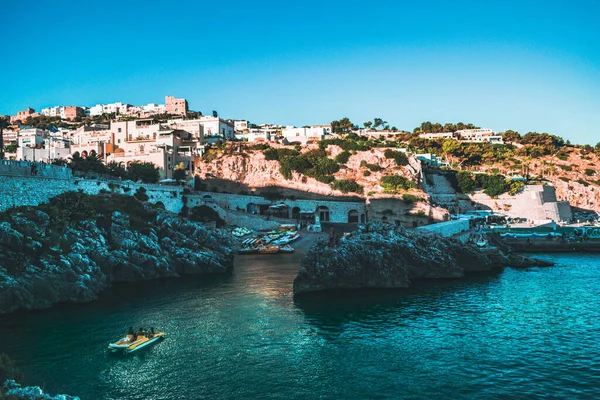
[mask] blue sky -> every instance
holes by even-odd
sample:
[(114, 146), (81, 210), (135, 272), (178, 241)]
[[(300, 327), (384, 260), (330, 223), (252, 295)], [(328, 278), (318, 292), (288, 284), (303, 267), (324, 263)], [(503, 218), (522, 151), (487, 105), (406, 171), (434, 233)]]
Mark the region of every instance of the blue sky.
[(94, 2), (3, 0), (0, 34), (4, 57), (1, 66), (0, 114), (13, 114), (29, 105), (37, 110), (51, 105), (88, 105), (118, 101), (139, 105), (151, 102), (163, 103), (165, 94), (188, 98), (191, 109), (209, 113), (216, 109), (222, 117), (295, 125), (327, 123), (345, 116), (359, 124), (378, 116), (401, 129), (411, 130), (422, 122), (469, 122), (498, 131), (507, 129), (555, 133), (580, 144), (600, 142), (597, 119), (600, 109), (600, 1), (505, 0), (469, 1), (280, 1), (214, 1), (144, 2), (114, 1)]

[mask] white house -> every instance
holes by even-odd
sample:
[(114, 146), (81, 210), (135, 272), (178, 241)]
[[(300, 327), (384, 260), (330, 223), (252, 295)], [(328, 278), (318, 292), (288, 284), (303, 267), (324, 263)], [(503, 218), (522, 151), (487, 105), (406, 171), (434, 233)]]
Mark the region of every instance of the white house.
[(38, 128), (28, 128), (26, 129), (21, 129), (18, 133), (17, 137), (17, 141), (18, 147), (35, 147), (43, 143), (44, 135), (48, 132)]
[(217, 139), (228, 140), (235, 140), (235, 129), (234, 124), (223, 119), (218, 117), (207, 116), (203, 116), (198, 119), (203, 128), (204, 139), (209, 141)]
[(309, 128), (299, 128), (288, 126), (282, 130), (282, 135), (285, 143), (289, 144), (292, 143), (299, 143), (304, 144), (310, 141), (319, 141), (324, 139), (331, 131), (331, 127), (329, 125), (329, 131), (326, 126), (313, 126)]

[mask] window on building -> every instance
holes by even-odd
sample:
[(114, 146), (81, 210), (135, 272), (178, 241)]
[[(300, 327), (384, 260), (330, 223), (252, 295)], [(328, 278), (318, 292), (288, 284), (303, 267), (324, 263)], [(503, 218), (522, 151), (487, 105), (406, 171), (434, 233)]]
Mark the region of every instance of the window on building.
[(122, 128), (118, 128), (118, 133), (121, 133), (122, 132)]
[(121, 139), (118, 139), (117, 143), (120, 144), (121, 143)]

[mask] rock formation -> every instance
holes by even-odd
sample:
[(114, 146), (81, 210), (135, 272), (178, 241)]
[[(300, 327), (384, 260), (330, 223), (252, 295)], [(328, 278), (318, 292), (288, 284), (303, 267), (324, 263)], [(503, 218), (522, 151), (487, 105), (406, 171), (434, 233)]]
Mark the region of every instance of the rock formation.
[(230, 238), (218, 230), (208, 230), (204, 226), (147, 204), (143, 204), (130, 196), (110, 195), (90, 196), (80, 193), (70, 192), (50, 200), (50, 204), (32, 208), (12, 209), (0, 215), (0, 314), (22, 309), (43, 309), (60, 302), (84, 302), (94, 300), (101, 291), (118, 281), (135, 281), (191, 274), (224, 273), (231, 269), (233, 264), (233, 251)]
[(547, 262), (511, 254), (495, 248), (487, 248), (483, 249), (454, 240), (435, 235), (428, 235), (387, 224), (379, 224), (371, 223), (364, 229), (352, 233), (339, 241), (335, 247), (329, 247), (326, 240), (320, 240), (315, 243), (301, 263), (298, 274), (294, 282), (294, 294), (307, 292), (344, 289), (379, 288), (406, 288), (419, 279), (459, 278), (472, 271), (485, 271), (506, 266), (519, 266), (550, 265)]
[[(7, 380), (4, 384), (2, 389), (7, 399), (24, 400), (79, 400), (79, 397), (60, 394), (54, 396), (44, 393), (40, 387), (36, 386), (23, 386), (17, 383), (13, 380)], [(1, 393), (0, 398), (2, 398)]]

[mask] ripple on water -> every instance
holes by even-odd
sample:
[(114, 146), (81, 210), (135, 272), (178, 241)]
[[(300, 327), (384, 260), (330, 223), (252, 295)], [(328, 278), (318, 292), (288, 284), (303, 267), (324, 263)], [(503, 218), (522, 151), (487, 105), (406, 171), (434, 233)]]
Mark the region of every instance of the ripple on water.
[[(592, 255), (578, 256), (542, 256), (557, 261), (555, 268), (508, 269), (501, 273), (476, 275), (463, 280), (426, 282), (407, 290), (312, 296), (294, 301), (290, 287), (298, 265), (293, 258), (243, 258), (231, 276), (212, 278), (199, 277), (117, 286), (96, 303), (61, 307), (37, 313), (2, 317), (0, 336), (3, 347), (25, 370), (27, 383), (44, 385), (47, 391), (79, 394), (83, 399), (278, 398), (314, 399), (417, 398), (598, 398), (600, 370), (600, 257)], [(115, 339), (130, 326), (156, 326), (168, 332), (168, 339), (146, 350), (126, 356), (109, 354), (104, 350), (108, 341)]]

